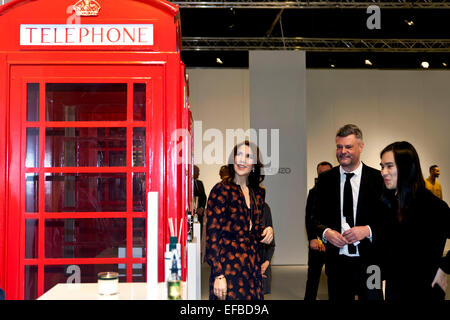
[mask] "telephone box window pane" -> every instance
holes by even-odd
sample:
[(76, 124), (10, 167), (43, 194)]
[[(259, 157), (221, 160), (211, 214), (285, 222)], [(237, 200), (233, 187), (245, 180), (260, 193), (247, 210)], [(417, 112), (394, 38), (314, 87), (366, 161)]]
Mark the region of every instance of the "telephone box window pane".
[(119, 269), (118, 264), (82, 264), (76, 265), (47, 265), (44, 269), (44, 291), (46, 292), (59, 283), (97, 283), (97, 274), (101, 272), (119, 272), (119, 282), (126, 282), (126, 270)]
[(38, 298), (38, 267), (34, 265), (26, 265), (25, 268), (25, 282), (24, 299), (27, 300), (34, 300)]
[(146, 129), (144, 128), (133, 128), (133, 166), (136, 167), (145, 167), (146, 159), (146, 150), (145, 146), (146, 138)]
[(132, 267), (132, 282), (146, 282), (146, 264), (133, 264)]
[(145, 196), (146, 192), (145, 183), (145, 177), (146, 177), (145, 173), (133, 173), (133, 212), (145, 212), (146, 205)]
[(27, 83), (27, 121), (39, 121), (39, 90), (40, 86), (39, 83)]
[(66, 173), (68, 174), (57, 173), (51, 174), (47, 173), (45, 176), (45, 208), (46, 212), (117, 212), (126, 211), (126, 173)]
[(38, 242), (38, 220), (36, 219), (27, 219), (25, 223), (25, 258), (28, 259), (35, 259), (37, 258), (37, 254), (38, 248), (37, 250)]
[(126, 121), (127, 111), (127, 85), (119, 83), (51, 83), (46, 85), (46, 117), (47, 121)]
[(26, 174), (25, 175), (25, 187), (26, 191), (25, 198), (25, 212), (30, 213), (35, 213), (39, 211), (38, 201), (39, 189), (39, 175), (36, 173), (28, 173)]
[(122, 127), (104, 128), (46, 128), (45, 159), (45, 167), (122, 167), (126, 166), (126, 128)]
[(39, 128), (27, 128), (26, 131), (27, 140), (26, 141), (26, 167), (31, 168), (38, 167), (39, 165)]
[(133, 86), (133, 119), (136, 121), (145, 121), (146, 119), (146, 84), (139, 83), (135, 83)]
[(133, 221), (133, 258), (143, 258), (147, 255), (145, 255), (146, 239), (146, 219), (144, 218), (134, 218)]
[(122, 218), (84, 218), (82, 219), (47, 219), (45, 222), (45, 258), (125, 258), (126, 246), (126, 219)]

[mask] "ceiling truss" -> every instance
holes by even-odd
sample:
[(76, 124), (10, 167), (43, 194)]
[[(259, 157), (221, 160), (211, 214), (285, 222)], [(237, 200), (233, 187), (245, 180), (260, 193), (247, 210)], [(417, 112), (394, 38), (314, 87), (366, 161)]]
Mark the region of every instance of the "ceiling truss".
[(206, 37), (182, 37), (183, 51), (236, 51), (259, 50), (297, 50), (331, 52), (450, 52), (450, 39), (337, 39), (315, 38), (303, 38), (297, 37), (293, 38), (267, 37), (243, 38), (244, 37), (228, 38)]
[(358, 9), (367, 8), (373, 4), (385, 9), (450, 9), (450, 1), (442, 0), (443, 1), (428, 0), (406, 1), (399, 0), (397, 1), (359, 1), (355, 0), (335, 1), (310, 1), (306, 0), (288, 1), (264, 1), (259, 0), (255, 1), (248, 0), (222, 1), (185, 0), (172, 1), (172, 3), (177, 4), (182, 8), (220, 8), (224, 9), (228, 8), (241, 9)]

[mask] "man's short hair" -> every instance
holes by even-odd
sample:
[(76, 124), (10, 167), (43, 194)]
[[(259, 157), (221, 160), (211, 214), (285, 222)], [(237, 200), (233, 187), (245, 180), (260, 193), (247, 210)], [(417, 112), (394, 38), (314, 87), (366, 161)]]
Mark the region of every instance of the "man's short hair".
[(326, 161), (323, 161), (319, 163), (316, 168), (317, 170), (320, 166), (324, 166), (326, 165), (330, 167), (331, 168), (333, 168), (332, 164)]
[(336, 137), (346, 137), (352, 134), (354, 134), (356, 138), (362, 141), (363, 140), (363, 136), (362, 132), (359, 128), (359, 127), (353, 124), (346, 124), (346, 125), (340, 128), (337, 132)]
[(432, 165), (431, 167), (430, 165), (429, 171), (432, 172), (434, 168), (437, 168), (439, 166), (437, 165)]

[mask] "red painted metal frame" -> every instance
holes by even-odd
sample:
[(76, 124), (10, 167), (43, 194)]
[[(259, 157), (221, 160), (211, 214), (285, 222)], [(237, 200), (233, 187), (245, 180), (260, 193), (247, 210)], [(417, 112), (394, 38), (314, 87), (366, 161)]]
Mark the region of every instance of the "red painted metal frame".
[[(81, 70), (77, 67), (72, 70), (66, 66), (59, 71), (55, 65), (49, 73), (64, 73), (66, 77), (41, 77), (37, 79), (28, 76), (35, 70), (46, 71), (46, 66), (26, 66), (16, 73), (15, 69), (20, 67), (13, 68), (12, 76), (16, 78), (21, 89), (18, 97), (12, 97), (12, 103), (20, 99), (20, 112), (12, 114), (11, 121), (16, 123), (11, 126), (11, 135), (20, 135), (20, 154), (16, 155), (17, 150), (14, 146), (11, 153), (20, 159), (13, 162), (18, 164), (13, 176), (8, 177), (13, 190), (23, 190), (18, 192), (21, 196), (18, 203), (12, 205), (10, 217), (15, 221), (10, 221), (8, 231), (14, 230), (8, 240), (13, 246), (9, 252), (20, 253), (18, 258), (21, 262), (16, 277), (9, 272), (7, 289), (14, 293), (14, 283), (24, 283), (24, 275), (23, 271), (25, 265), (38, 265), (38, 295), (44, 294), (44, 265), (73, 264), (111, 264), (126, 263), (127, 269), (127, 281), (132, 282), (132, 263), (146, 263), (146, 258), (132, 258), (132, 228), (133, 218), (146, 218), (146, 213), (139, 213), (133, 212), (132, 203), (132, 172), (149, 172), (149, 156), (146, 157), (146, 167), (132, 167), (132, 127), (145, 127), (147, 133), (146, 137), (148, 146), (148, 136), (158, 136), (158, 124), (154, 121), (133, 121), (133, 105), (132, 96), (128, 99), (127, 108), (127, 122), (106, 122), (102, 121), (78, 122), (45, 122), (45, 83), (73, 83), (90, 82), (127, 83), (128, 88), (131, 88), (133, 83), (147, 83), (147, 114), (145, 118), (149, 119), (153, 108), (161, 108), (149, 102), (157, 100), (152, 91), (154, 86), (161, 91), (161, 84), (156, 81), (150, 85), (150, 80), (158, 78), (158, 67), (150, 72), (140, 67), (137, 71), (127, 66), (127, 70), (120, 70), (116, 67), (115, 72), (130, 74), (129, 78), (104, 76), (103, 81), (94, 76), (99, 70), (95, 67), (85, 68)], [(82, 218), (106, 218), (119, 217), (127, 219), (127, 258), (59, 259), (49, 259), (44, 257), (45, 237), (45, 219), (65, 218), (63, 219)], [(78, 123), (85, 127), (127, 127), (127, 167), (78, 167), (48, 168), (44, 167), (45, 153), (45, 127), (79, 127)], [(127, 211), (120, 213), (95, 212), (71, 213), (57, 213), (45, 212), (45, 199), (44, 174), (53, 172), (64, 173), (94, 173), (123, 172), (127, 174)], [(24, 174), (17, 174), (18, 172), (29, 173), (39, 173), (39, 213), (24, 213), (25, 196), (24, 191)], [(40, 127), (39, 146), (39, 168), (24, 168), (26, 127)], [(25, 122), (26, 102), (25, 83), (36, 83), (36, 80), (40, 83), (41, 92), (40, 97), (40, 122)], [(24, 221), (28, 218), (35, 218), (39, 220), (38, 243), (38, 259), (24, 259), (25, 237), (25, 226)], [(146, 77), (131, 76), (145, 72)], [(13, 269), (17, 258), (10, 260)], [(17, 292), (19, 298), (23, 298), (23, 292)], [(153, 186), (147, 183), (147, 192)], [(78, 74), (79, 78), (73, 78), (72, 73)], [(28, 77), (21, 77), (20, 72)], [(128, 90), (128, 98), (132, 91)], [(16, 89), (13, 83), (12, 90)], [(17, 243), (20, 247), (17, 251)], [(11, 203), (16, 201), (12, 198)], [(16, 130), (22, 131), (18, 134)]]
[[(191, 176), (186, 173), (186, 164), (177, 163), (176, 141), (171, 140), (172, 131), (181, 128), (190, 129), (190, 113), (186, 106), (184, 68), (180, 60), (181, 37), (178, 7), (161, 0), (99, 0), (103, 7), (98, 17), (82, 18), (81, 24), (128, 24), (151, 23), (155, 25), (154, 46), (148, 47), (43, 47), (26, 48), (19, 45), (19, 24), (64, 24), (67, 19), (66, 8), (76, 2), (71, 0), (15, 0), (0, 8), (0, 28), (4, 31), (0, 45), (0, 111), (4, 116), (0, 118), (0, 127), (5, 129), (0, 137), (0, 287), (6, 288), (8, 299), (22, 299), (24, 290), (24, 265), (101, 264), (125, 263), (127, 267), (127, 281), (131, 281), (133, 263), (146, 263), (146, 258), (132, 258), (132, 218), (146, 218), (146, 213), (132, 212), (132, 172), (147, 172), (146, 190), (159, 192), (159, 237), (158, 277), (161, 282), (164, 278), (164, 250), (169, 238), (168, 217), (183, 219), (185, 223), (181, 237), (183, 256), (183, 279), (186, 280), (186, 219), (185, 212), (192, 200), (192, 187), (188, 182)], [(147, 87), (147, 116), (145, 122), (132, 121), (132, 97), (128, 94), (128, 109), (127, 121), (107, 122), (45, 122), (44, 93), (44, 82), (54, 78), (85, 82), (112, 82), (108, 76), (129, 84), (127, 93), (131, 93), (131, 83), (144, 81), (151, 76), (151, 89)], [(46, 259), (43, 244), (45, 227), (44, 220), (51, 218), (127, 218), (127, 258)], [(45, 127), (66, 127), (127, 127), (127, 167), (82, 168), (78, 167), (43, 168), (45, 152)], [(85, 212), (79, 213), (45, 212), (44, 197), (44, 173), (123, 172), (127, 174), (127, 212)], [(25, 83), (27, 79), (39, 80), (41, 84), (41, 113), (39, 122), (25, 123), (26, 96)], [(24, 193), (25, 173), (39, 172), (39, 213), (24, 213)], [(146, 127), (147, 168), (132, 168), (132, 127), (142, 127)], [(39, 146), (40, 168), (24, 168), (26, 127), (40, 127)], [(37, 259), (25, 259), (25, 221), (29, 218), (39, 218), (38, 238), (40, 242)], [(38, 293), (42, 295), (44, 288), (43, 267), (38, 269)], [(21, 107), (17, 111), (17, 101)]]

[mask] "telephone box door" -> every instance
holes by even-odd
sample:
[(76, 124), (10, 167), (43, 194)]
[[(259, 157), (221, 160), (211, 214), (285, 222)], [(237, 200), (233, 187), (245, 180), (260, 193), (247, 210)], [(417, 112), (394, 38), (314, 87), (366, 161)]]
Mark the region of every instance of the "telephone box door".
[(9, 153), (7, 203), (7, 251), (6, 288), (9, 299), (35, 299), (58, 283), (67, 282), (97, 282), (96, 273), (104, 271), (117, 271), (122, 282), (146, 281), (146, 195), (148, 191), (161, 191), (159, 172), (163, 162), (162, 125), (163, 83), (161, 66), (107, 65), (12, 65), (11, 72), (8, 148)]

